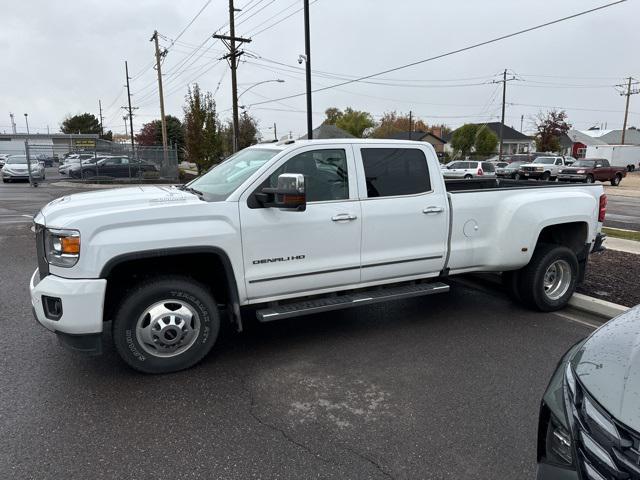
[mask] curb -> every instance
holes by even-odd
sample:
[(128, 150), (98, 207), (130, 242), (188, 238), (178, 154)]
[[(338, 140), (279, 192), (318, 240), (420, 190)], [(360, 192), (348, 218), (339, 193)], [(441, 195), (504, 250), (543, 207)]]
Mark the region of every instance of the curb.
[(575, 309), (600, 316), (609, 319), (613, 318), (629, 310), (629, 307), (627, 307), (617, 304), (578, 293), (575, 293), (569, 301), (569, 305)]

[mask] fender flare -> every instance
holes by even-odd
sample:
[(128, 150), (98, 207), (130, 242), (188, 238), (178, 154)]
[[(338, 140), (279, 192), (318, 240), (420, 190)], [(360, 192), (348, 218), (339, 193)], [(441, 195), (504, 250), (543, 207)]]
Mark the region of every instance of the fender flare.
[(229, 291), (232, 320), (237, 324), (238, 331), (242, 331), (242, 326), (240, 306), (238, 290), (234, 270), (228, 255), (223, 249), (217, 247), (207, 246), (191, 246), (187, 247), (177, 247), (147, 250), (125, 253), (114, 257), (107, 261), (100, 271), (99, 278), (106, 279), (115, 267), (127, 261), (176, 255), (193, 254), (203, 253), (216, 255), (220, 260), (224, 269)]

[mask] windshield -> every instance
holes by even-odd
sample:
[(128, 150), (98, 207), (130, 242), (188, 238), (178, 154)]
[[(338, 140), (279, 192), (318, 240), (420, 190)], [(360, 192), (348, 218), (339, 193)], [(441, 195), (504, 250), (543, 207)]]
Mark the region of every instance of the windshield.
[(225, 199), (237, 188), (264, 164), (280, 152), (280, 150), (272, 149), (251, 148), (242, 150), (214, 167), (206, 173), (186, 185), (200, 191), (204, 194), (206, 201), (220, 201)]
[(538, 164), (554, 164), (556, 159), (554, 158), (556, 157), (540, 157), (536, 159), (535, 159), (533, 163)]
[(511, 169), (517, 169), (526, 162), (520, 161), (516, 161), (518, 162), (513, 162), (509, 164), (506, 168)]
[[(6, 163), (9, 164), (26, 164), (26, 156), (11, 156), (7, 159)], [(32, 158), (31, 161), (32, 165), (34, 163), (38, 163), (37, 159)]]
[(574, 167), (582, 167), (593, 168), (595, 163), (595, 160), (578, 160), (571, 165)]

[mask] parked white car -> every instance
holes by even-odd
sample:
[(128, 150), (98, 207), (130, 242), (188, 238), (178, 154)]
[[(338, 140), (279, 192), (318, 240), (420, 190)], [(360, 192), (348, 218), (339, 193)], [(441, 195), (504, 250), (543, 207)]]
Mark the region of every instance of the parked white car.
[(462, 161), (454, 161), (446, 165), (442, 171), (444, 178), (455, 179), (469, 179), (488, 176), (491, 177), (495, 176), (495, 164), (488, 161), (474, 161), (464, 160)]
[[(4, 165), (0, 171), (2, 177), (2, 181), (5, 183), (17, 180), (29, 180), (29, 168), (26, 155), (11, 155), (7, 157)], [(31, 170), (31, 178), (37, 180), (45, 180), (45, 168), (37, 159), (32, 158), (30, 162)]]
[(223, 320), (242, 330), (242, 308), (264, 322), (385, 301), (448, 292), (447, 277), (470, 272), (502, 272), (508, 289), (530, 308), (548, 312), (565, 306), (585, 272), (590, 252), (599, 249), (607, 199), (600, 184), (551, 184), (531, 182), (504, 186), (496, 179), (444, 182), (435, 150), (428, 143), (384, 140), (343, 139), (261, 144), (244, 149), (181, 188), (166, 186), (142, 186), (71, 195), (52, 200), (34, 218), (38, 268), (30, 279), (30, 299), (36, 319), (64, 343), (83, 352), (101, 352), (103, 332), (110, 327), (117, 352), (132, 368), (149, 373), (173, 372), (196, 364), (214, 347)]
[(58, 171), (60, 174), (67, 175), (72, 167), (79, 166), (83, 161), (94, 158), (95, 154), (72, 154), (66, 158), (62, 164), (58, 166)]

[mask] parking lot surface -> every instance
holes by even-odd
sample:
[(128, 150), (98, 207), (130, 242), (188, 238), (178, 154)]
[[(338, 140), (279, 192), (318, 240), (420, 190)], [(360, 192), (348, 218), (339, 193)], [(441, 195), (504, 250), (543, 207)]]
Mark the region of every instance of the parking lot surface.
[[(493, 290), (483, 291), (453, 282), (452, 293), (264, 324), (249, 321), (244, 334), (226, 330), (212, 353), (195, 368), (167, 376), (145, 376), (128, 369), (111, 350), (111, 338), (105, 338), (105, 355), (87, 358), (64, 350), (31, 316), (27, 285), (36, 264), (30, 221), (0, 220), (0, 260), (1, 351), (0, 366), (0, 478), (25, 479), (56, 478), (74, 479), (95, 478), (412, 478), (441, 479), (534, 478), (536, 431), (540, 398), (561, 354), (598, 324), (572, 313), (542, 314), (524, 310)], [(27, 186), (0, 185), (0, 200), (5, 213), (24, 216), (64, 191), (49, 187), (29, 190)]]

